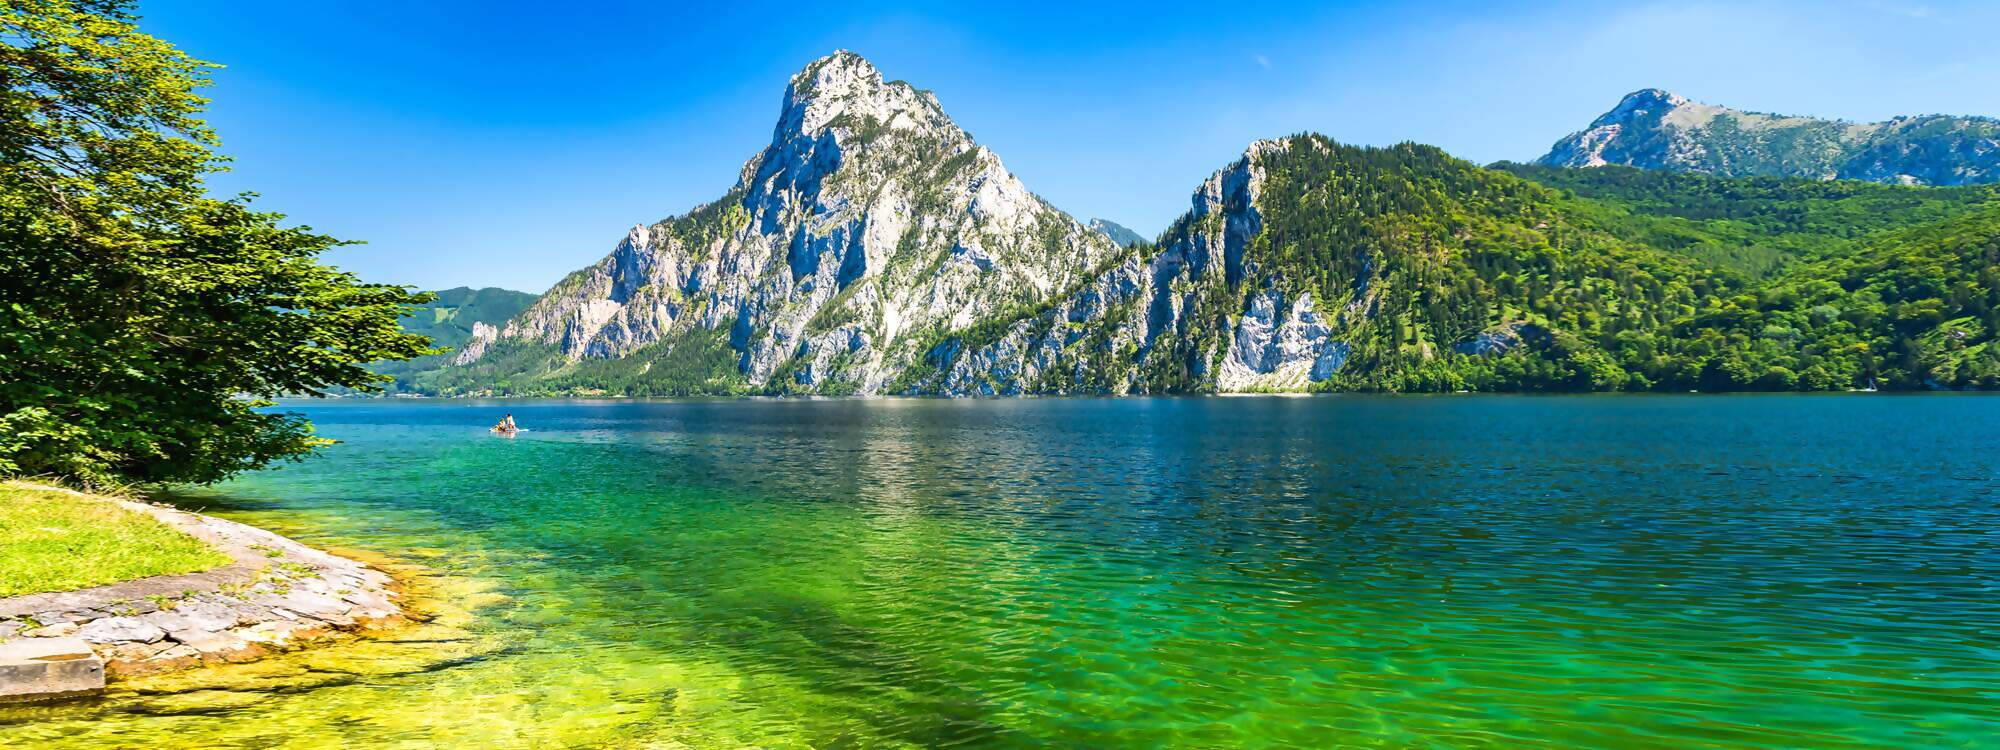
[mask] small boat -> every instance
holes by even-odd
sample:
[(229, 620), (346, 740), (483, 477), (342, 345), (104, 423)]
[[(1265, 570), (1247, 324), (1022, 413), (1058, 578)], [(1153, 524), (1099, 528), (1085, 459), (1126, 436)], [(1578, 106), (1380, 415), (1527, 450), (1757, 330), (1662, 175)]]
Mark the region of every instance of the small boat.
[(515, 422), (511, 414), (507, 414), (504, 418), (489, 428), (490, 432), (499, 435), (511, 436), (524, 431)]

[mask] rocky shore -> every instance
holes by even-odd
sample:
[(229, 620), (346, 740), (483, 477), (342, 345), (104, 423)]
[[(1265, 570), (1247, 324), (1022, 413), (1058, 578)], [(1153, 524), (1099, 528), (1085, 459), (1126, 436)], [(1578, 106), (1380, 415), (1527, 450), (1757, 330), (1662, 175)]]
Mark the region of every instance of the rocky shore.
[(183, 669), (204, 664), (245, 661), (406, 621), (400, 585), (388, 575), (362, 562), (321, 551), (268, 531), (217, 518), (129, 500), (109, 499), (208, 543), (229, 557), (230, 564), (198, 573), (152, 577), (74, 591), (36, 594), (0, 599), (0, 652), (65, 653), (64, 659), (86, 658), (83, 648), (102, 663), (103, 673), (112, 678)]

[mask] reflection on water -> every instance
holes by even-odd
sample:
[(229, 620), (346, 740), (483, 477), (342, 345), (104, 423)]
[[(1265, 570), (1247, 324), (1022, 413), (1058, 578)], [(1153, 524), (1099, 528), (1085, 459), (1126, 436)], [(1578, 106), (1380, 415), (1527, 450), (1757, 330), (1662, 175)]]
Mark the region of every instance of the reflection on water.
[[(0, 711), (0, 745), (46, 747), (158, 744), (325, 747), (406, 743), (496, 746), (1452, 746), (1973, 747), (2000, 727), (2000, 557), (1994, 551), (2000, 398), (1941, 397), (1419, 398), (469, 403), (341, 402), (306, 407), (325, 434), (346, 441), (322, 457), (186, 500), (314, 542), (390, 552), (424, 564), (476, 619), (439, 623), (401, 643), (367, 644), (134, 687), (94, 704)], [(484, 432), (502, 410), (535, 431), (504, 441)]]

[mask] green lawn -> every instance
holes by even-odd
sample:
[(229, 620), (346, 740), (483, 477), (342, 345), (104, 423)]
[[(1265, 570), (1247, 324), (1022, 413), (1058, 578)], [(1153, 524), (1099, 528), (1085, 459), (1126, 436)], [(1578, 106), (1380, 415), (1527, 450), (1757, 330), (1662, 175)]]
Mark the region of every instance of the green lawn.
[(208, 545), (146, 516), (101, 499), (45, 490), (18, 483), (0, 483), (0, 597), (77, 589), (151, 576), (195, 572), (226, 564), (230, 559)]

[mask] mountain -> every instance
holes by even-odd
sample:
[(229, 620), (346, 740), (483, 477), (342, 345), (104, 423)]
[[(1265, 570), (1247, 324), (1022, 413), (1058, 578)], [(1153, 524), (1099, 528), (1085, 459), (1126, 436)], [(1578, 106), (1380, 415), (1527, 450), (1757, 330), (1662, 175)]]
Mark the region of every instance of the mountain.
[(437, 346), (459, 348), (474, 337), (475, 328), (502, 325), (523, 311), (536, 299), (536, 295), (494, 287), (482, 288), (459, 287), (435, 292), (434, 301), (417, 307), (400, 320), (404, 330), (429, 336)]
[(676, 218), (632, 228), (605, 259), (564, 279), (496, 334), (477, 341), (479, 352), (431, 381), (445, 392), (480, 387), (488, 378), (569, 390), (636, 390), (634, 380), (664, 361), (703, 373), (693, 381), (636, 385), (637, 392), (878, 392), (921, 354), (915, 342), (1014, 309), (1033, 307), (1086, 281), (1096, 269), (1122, 252), (1103, 234), (1081, 225), (1027, 190), (992, 153), (951, 121), (933, 94), (884, 76), (860, 56), (843, 51), (813, 62), (791, 79), (770, 144), (743, 167), (736, 185), (722, 198)]
[[(916, 392), (999, 394), (1050, 392), (1154, 393), (1354, 389), (1439, 390), (1478, 384), (1510, 389), (1541, 387), (1625, 387), (1633, 384), (1576, 337), (1593, 335), (1623, 307), (1693, 304), (1697, 286), (1710, 283), (1698, 264), (1579, 226), (1561, 214), (1553, 193), (1533, 183), (1457, 160), (1432, 147), (1407, 144), (1383, 150), (1342, 145), (1317, 134), (1253, 143), (1244, 156), (1208, 179), (1150, 257), (1131, 257), (1083, 289), (1032, 316), (994, 323), (939, 342), (928, 359), (932, 371), (909, 383)], [(1440, 364), (1447, 362), (1489, 371), (1496, 360), (1535, 365), (1532, 371), (1481, 375), (1474, 384)]]
[(1087, 227), (1102, 233), (1108, 237), (1119, 246), (1128, 248), (1148, 242), (1143, 236), (1128, 228), (1105, 219), (1098, 218), (1089, 220)]
[(377, 373), (405, 377), (413, 373), (431, 370), (460, 356), (465, 346), (483, 332), (489, 336), (508, 321), (526, 309), (537, 297), (532, 294), (492, 287), (477, 289), (459, 287), (435, 292), (433, 301), (416, 307), (399, 320), (403, 330), (428, 336), (436, 346), (452, 350), (445, 353), (402, 362), (381, 362), (370, 368)]
[(1769, 177), (1737, 178), (1613, 167), (1477, 166), (1421, 144), (1358, 148), (1313, 133), (1257, 142), (1194, 189), (1188, 211), (1154, 242), (1123, 247), (1035, 197), (943, 113), (933, 95), (883, 77), (862, 58), (843, 52), (814, 62), (791, 80), (770, 145), (747, 163), (731, 192), (686, 214), (632, 229), (603, 260), (566, 278), (501, 328), (481, 327), (449, 363), (409, 377), (410, 388), (437, 394), (599, 395), (884, 394), (971, 396), (1298, 391), (1826, 390), (1876, 385), (1886, 388), (2000, 388), (2000, 201), (1993, 186), (1921, 187)]
[(1646, 89), (1632, 93), (1582, 131), (1565, 137), (1536, 163), (1550, 166), (1589, 167), (1610, 164), (1728, 176), (1784, 176), (1826, 180), (1845, 179), (1916, 185), (1965, 185), (2000, 181), (2000, 119), (1930, 115), (1897, 118), (1879, 123), (1861, 123), (1741, 111), (1697, 102), (1664, 90)]
[[(1287, 390), (1828, 390), (1878, 384), (1885, 388), (2000, 387), (2000, 202), (1993, 187), (1925, 188), (1697, 176), (1600, 184), (1588, 198), (1563, 183), (1605, 172), (1539, 169), (1550, 185), (1457, 160), (1430, 146), (1362, 148), (1306, 135), (1259, 143), (1197, 190), (1192, 209), (1169, 230), (1152, 256), (1130, 258), (1069, 298), (1012, 321), (998, 320), (942, 338), (926, 359), (931, 371), (904, 383), (908, 392), (956, 394), (1189, 392)], [(1747, 274), (1729, 250), (1746, 241), (1782, 257), (1774, 269)]]

